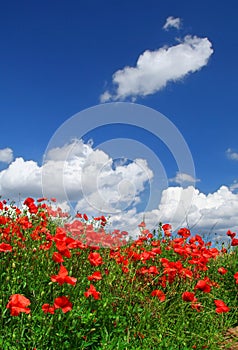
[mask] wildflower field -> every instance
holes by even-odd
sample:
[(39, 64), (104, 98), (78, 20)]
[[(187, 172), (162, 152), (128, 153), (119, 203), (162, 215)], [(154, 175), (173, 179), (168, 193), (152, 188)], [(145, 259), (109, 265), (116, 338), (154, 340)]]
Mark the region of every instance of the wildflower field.
[(36, 201), (28, 197), (21, 208), (2, 200), (0, 206), (0, 349), (6, 350), (103, 349), (146, 349), (213, 349), (226, 348), (223, 344), (226, 329), (238, 326), (238, 240), (235, 233), (227, 231), (231, 243), (219, 249), (204, 241), (199, 234), (192, 235), (187, 228), (181, 228), (174, 235), (169, 224), (160, 225), (156, 231), (150, 233), (144, 222), (138, 224), (139, 237), (135, 240), (127, 240), (127, 233), (117, 230), (107, 233), (107, 219), (103, 216), (89, 219), (86, 214), (77, 214), (75, 218), (70, 219), (60, 210), (53, 210), (51, 204), (54, 199), (47, 201), (44, 197)]

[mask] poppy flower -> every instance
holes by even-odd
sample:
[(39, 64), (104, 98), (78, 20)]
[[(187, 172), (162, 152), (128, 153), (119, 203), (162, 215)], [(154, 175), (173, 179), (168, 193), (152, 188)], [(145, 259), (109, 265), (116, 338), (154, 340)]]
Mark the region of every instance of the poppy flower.
[(45, 197), (40, 197), (42, 198), (37, 199), (37, 200), (38, 203), (49, 200)]
[(24, 296), (20, 294), (15, 294), (11, 296), (9, 301), (6, 307), (9, 308), (11, 316), (18, 316), (20, 312), (26, 313), (28, 314), (30, 313), (30, 309), (26, 307), (29, 306), (31, 303), (29, 299), (28, 299)]
[(56, 298), (55, 297), (54, 303), (54, 307), (55, 309), (60, 308), (61, 308), (63, 313), (65, 313), (71, 310), (72, 310), (72, 304), (66, 296), (61, 296)]
[(88, 298), (89, 296), (93, 296), (93, 297), (95, 300), (100, 299), (100, 292), (96, 291), (96, 288), (91, 284), (90, 283), (90, 288), (87, 288), (89, 289), (85, 292), (84, 293), (85, 297)]
[(49, 304), (43, 304), (42, 307), (42, 311), (45, 313), (49, 313), (54, 314), (55, 308), (54, 306), (50, 306)]
[(88, 255), (88, 259), (91, 265), (94, 266), (98, 266), (102, 264), (103, 262), (102, 258), (100, 254), (96, 252), (92, 252)]
[(232, 232), (229, 230), (228, 230), (226, 234), (232, 239), (236, 236), (236, 233)]
[(195, 298), (195, 294), (191, 292), (185, 291), (182, 295), (183, 302), (184, 301), (189, 302), (193, 302), (197, 301), (197, 298)]
[(88, 221), (88, 216), (85, 214), (83, 214), (83, 217), (85, 221)]
[(151, 296), (156, 296), (161, 302), (164, 301), (165, 301), (166, 297), (163, 291), (157, 289), (151, 292)]
[(172, 226), (169, 224), (166, 224), (162, 225), (162, 228), (164, 232), (164, 234), (166, 237), (170, 237), (171, 235)]
[(68, 276), (68, 272), (65, 266), (61, 265), (60, 267), (60, 271), (59, 271), (58, 275), (52, 275), (51, 277), (51, 281), (56, 282), (57, 282), (61, 285), (65, 283), (72, 284), (70, 285), (75, 285), (77, 281), (77, 278), (72, 277)]
[(236, 238), (232, 238), (231, 245), (232, 246), (238, 246), (238, 239)]
[(216, 306), (216, 313), (220, 313), (229, 312), (230, 310), (230, 308), (221, 300), (214, 300), (214, 302)]
[(54, 252), (52, 257), (53, 261), (57, 263), (61, 263), (65, 261), (64, 260), (62, 256), (59, 252)]
[(198, 289), (204, 292), (205, 293), (209, 293), (211, 291), (211, 287), (210, 286), (207, 282), (206, 280), (199, 280), (196, 285), (194, 289), (196, 289), (194, 290)]
[(87, 277), (88, 280), (91, 281), (97, 281), (102, 279), (102, 276), (100, 271), (95, 271), (92, 275)]
[(143, 221), (137, 226), (142, 228), (146, 227), (146, 225), (144, 221)]
[(12, 246), (10, 244), (2, 243), (0, 245), (0, 252), (11, 252), (12, 250)]
[(29, 207), (31, 205), (34, 203), (34, 199), (30, 197), (26, 198), (23, 204)]
[(179, 235), (183, 237), (184, 238), (188, 238), (190, 235), (191, 234), (189, 229), (185, 228), (180, 228), (177, 233)]
[(229, 271), (223, 267), (219, 267), (221, 268), (218, 268), (218, 273), (222, 274), (223, 275), (227, 273)]

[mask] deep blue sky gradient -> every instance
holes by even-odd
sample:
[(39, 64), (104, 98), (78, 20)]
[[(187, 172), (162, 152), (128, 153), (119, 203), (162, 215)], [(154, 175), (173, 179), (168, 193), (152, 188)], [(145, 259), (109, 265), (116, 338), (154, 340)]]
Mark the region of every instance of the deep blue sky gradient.
[[(216, 191), (223, 184), (228, 186), (238, 179), (238, 163), (227, 159), (225, 151), (230, 148), (238, 152), (238, 110), (237, 103), (238, 81), (238, 54), (237, 21), (238, 5), (236, 1), (170, 1), (147, 0), (137, 1), (89, 1), (66, 0), (50, 1), (10, 1), (0, 2), (0, 111), (1, 125), (0, 150), (9, 147), (13, 149), (15, 157), (22, 157), (26, 160), (33, 160), (41, 164), (43, 154), (52, 135), (61, 124), (74, 114), (99, 103), (99, 97), (110, 84), (114, 72), (127, 66), (134, 66), (139, 55), (147, 49), (152, 50), (176, 44), (175, 38), (189, 34), (208, 38), (212, 43), (214, 51), (206, 67), (178, 82), (168, 84), (166, 88), (153, 95), (142, 98), (138, 98), (136, 102), (160, 111), (174, 123), (183, 135), (193, 155), (197, 177), (201, 180), (196, 186), (205, 193)], [(168, 16), (181, 17), (183, 26), (179, 32), (173, 29), (163, 32), (162, 28)], [(107, 129), (105, 137), (114, 131)], [(148, 137), (147, 142), (154, 142)]]

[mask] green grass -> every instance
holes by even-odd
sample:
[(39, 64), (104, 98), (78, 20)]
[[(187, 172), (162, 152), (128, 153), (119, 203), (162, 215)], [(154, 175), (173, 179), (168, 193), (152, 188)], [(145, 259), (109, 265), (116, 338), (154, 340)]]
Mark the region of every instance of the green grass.
[[(65, 230), (61, 227), (65, 220), (54, 220), (48, 214), (47, 206), (28, 204), (29, 209), (7, 208), (2, 204), (0, 215), (0, 243), (10, 244), (12, 251), (0, 251), (0, 349), (6, 350), (31, 349), (43, 350), (62, 349), (129, 349), (212, 349), (217, 350), (226, 330), (238, 325), (237, 299), (238, 285), (233, 275), (238, 272), (238, 254), (237, 247), (227, 249), (226, 253), (210, 247), (198, 237), (190, 242), (191, 236), (184, 238), (180, 235), (174, 237), (164, 236), (164, 231), (160, 226), (157, 232), (149, 233), (144, 226), (140, 228), (141, 232), (140, 238), (116, 249), (91, 246), (85, 246), (75, 243), (84, 241), (93, 228), (82, 219), (83, 234), (79, 232), (76, 238), (70, 231), (70, 225)], [(30, 300), (30, 313), (21, 312), (16, 316), (11, 315), (11, 308), (7, 308), (10, 298), (13, 294), (21, 294)], [(51, 259), (54, 252), (60, 252), (64, 260), (63, 265), (68, 270), (68, 275), (77, 279), (75, 284), (52, 282), (51, 277), (59, 274), (60, 264)], [(42, 304), (53, 305), (56, 297), (66, 296), (72, 304), (72, 309), (64, 314), (61, 308), (54, 309), (54, 314), (42, 312)], [(217, 313), (214, 300), (222, 300), (229, 308), (229, 312)], [(194, 289), (198, 281), (206, 278), (211, 292)], [(100, 299), (94, 299), (93, 295), (86, 297), (84, 293), (88, 290), (91, 283), (100, 294)], [(102, 263), (90, 262), (88, 255), (93, 252), (101, 255)], [(189, 302), (183, 300), (182, 295), (185, 291), (192, 292), (197, 300)], [(94, 231), (95, 238), (104, 237), (104, 242), (108, 237), (102, 225), (98, 232)], [(97, 281), (89, 281), (88, 277), (96, 271), (100, 271), (102, 279)], [(150, 294), (155, 290), (161, 290), (165, 296), (164, 302)], [(222, 274), (217, 271), (220, 266), (226, 268), (228, 273)], [(125, 237), (118, 234), (119, 240)]]

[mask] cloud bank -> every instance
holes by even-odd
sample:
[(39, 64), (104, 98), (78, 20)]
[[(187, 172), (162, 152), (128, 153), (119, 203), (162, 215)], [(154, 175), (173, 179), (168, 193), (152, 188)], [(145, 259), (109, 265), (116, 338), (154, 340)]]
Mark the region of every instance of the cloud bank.
[[(171, 223), (174, 229), (180, 226), (189, 226), (196, 233), (207, 235), (217, 233), (217, 239), (223, 239), (227, 230), (238, 231), (237, 213), (238, 209), (238, 194), (234, 190), (237, 184), (230, 188), (223, 186), (213, 193), (204, 194), (188, 182), (193, 180), (186, 174), (176, 174), (177, 183), (187, 180), (188, 184), (186, 188), (175, 186), (170, 186), (163, 190), (160, 202), (152, 210), (140, 212), (138, 206), (142, 200), (142, 196), (149, 181), (153, 181), (153, 173), (149, 168), (147, 162), (140, 158), (131, 163), (121, 162), (115, 164), (108, 154), (98, 149), (93, 149), (91, 144), (85, 144), (81, 141), (75, 141), (71, 144), (67, 144), (60, 148), (53, 149), (49, 152), (43, 165), (39, 166), (36, 162), (17, 158), (4, 170), (0, 171), (0, 193), (3, 197), (18, 200), (19, 194), (22, 199), (29, 196), (37, 198), (43, 195), (56, 197), (61, 207), (68, 210), (72, 201), (75, 205), (75, 210), (92, 215), (97, 215), (102, 212), (111, 216), (109, 229), (114, 228), (126, 230), (134, 236), (138, 231), (137, 226), (144, 218), (149, 229), (153, 229), (159, 222)], [(44, 193), (42, 193), (42, 177), (44, 181)]]
[(196, 36), (187, 35), (178, 45), (167, 47), (163, 47), (154, 51), (146, 50), (140, 55), (136, 63), (135, 67), (131, 67), (127, 66), (124, 68), (115, 72), (112, 77), (113, 91), (106, 90), (100, 97), (100, 102), (123, 100), (129, 97), (135, 99), (140, 96), (142, 97), (153, 94), (166, 87), (169, 82), (175, 82), (180, 80), (189, 74), (199, 71), (202, 68), (207, 65), (209, 59), (213, 52), (212, 45), (208, 38), (200, 38)]

